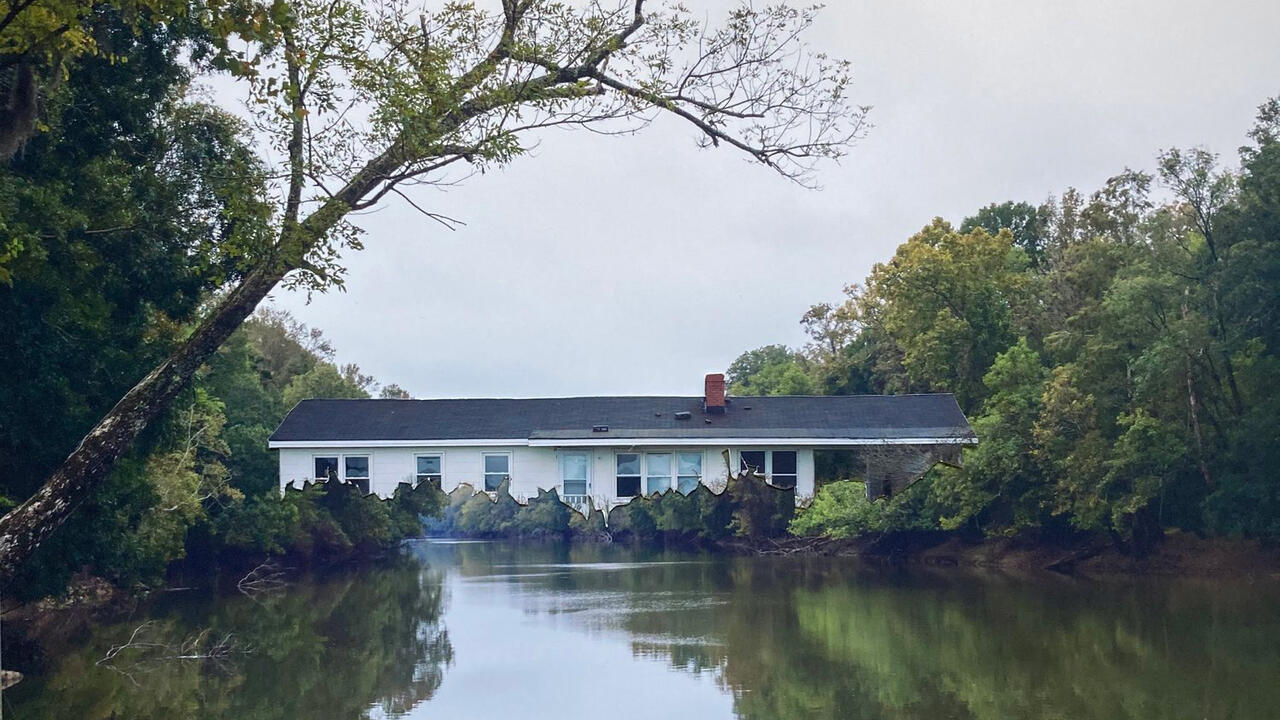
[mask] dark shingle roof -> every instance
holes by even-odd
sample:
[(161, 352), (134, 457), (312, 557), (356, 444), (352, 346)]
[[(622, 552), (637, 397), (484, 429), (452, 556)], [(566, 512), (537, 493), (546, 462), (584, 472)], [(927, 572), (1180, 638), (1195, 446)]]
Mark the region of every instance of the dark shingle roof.
[[(976, 437), (951, 394), (894, 395), (730, 397), (725, 414), (704, 414), (701, 397), (603, 397), (506, 399), (380, 400), (317, 399), (300, 401), (271, 436), (270, 441), (411, 441), (415, 440), (667, 438), (729, 438), (738, 437), (852, 439), (938, 438), (971, 439)], [(676, 419), (677, 412), (690, 412), (690, 420)], [(593, 432), (593, 426), (608, 426), (608, 432)]]

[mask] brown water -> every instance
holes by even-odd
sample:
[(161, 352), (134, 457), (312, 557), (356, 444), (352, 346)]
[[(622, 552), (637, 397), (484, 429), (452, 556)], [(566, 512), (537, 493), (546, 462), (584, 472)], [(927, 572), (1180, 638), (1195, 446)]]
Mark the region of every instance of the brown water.
[[(766, 559), (642, 553), (621, 548), (420, 542), (398, 564), (333, 573), (293, 584), (282, 594), (266, 598), (170, 593), (128, 618), (20, 649), (32, 673), (3, 697), (4, 720), (27, 718), (532, 718), (629, 720), (635, 718), (1067, 718), (1078, 720), (1133, 718), (1280, 718), (1280, 585), (1140, 580), (1103, 583), (1048, 575), (1016, 578), (956, 571), (878, 570), (829, 559)], [(206, 650), (227, 637), (231, 652), (219, 659), (177, 659), (184, 644)], [(144, 621), (152, 621), (137, 636), (153, 646), (120, 651), (111, 662), (99, 663), (114, 645), (124, 643)]]

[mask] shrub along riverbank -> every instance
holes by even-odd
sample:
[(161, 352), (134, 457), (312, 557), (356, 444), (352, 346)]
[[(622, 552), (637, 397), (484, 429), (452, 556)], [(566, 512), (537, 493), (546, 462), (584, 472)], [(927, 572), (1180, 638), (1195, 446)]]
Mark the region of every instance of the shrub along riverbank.
[(876, 564), (981, 567), (1017, 572), (1042, 571), (1100, 576), (1137, 574), (1191, 576), (1243, 576), (1280, 578), (1280, 544), (1257, 539), (1204, 537), (1171, 530), (1161, 541), (1139, 548), (1118, 542), (1109, 534), (1084, 531), (1051, 534), (1031, 532), (997, 538), (966, 530), (895, 529), (895, 519), (878, 517), (886, 506), (846, 497), (851, 487), (862, 493), (861, 484), (847, 481), (833, 484), (849, 510), (874, 519), (879, 529), (873, 532), (813, 533), (813, 528), (827, 529), (828, 508), (819, 505), (796, 509), (793, 491), (776, 489), (755, 478), (740, 478), (718, 495), (703, 486), (686, 496), (674, 491), (632, 501), (605, 514), (595, 509), (583, 515), (560, 502), (555, 492), (545, 492), (521, 506), (503, 488), (491, 495), (464, 485), (449, 495), (440, 516), (423, 519), (429, 536), (514, 541), (616, 542), (733, 554), (788, 556), (844, 556)]
[(607, 516), (599, 509), (590, 508), (583, 514), (561, 503), (555, 491), (545, 491), (522, 505), (510, 496), (506, 482), (494, 494), (476, 493), (470, 485), (462, 485), (449, 495), (449, 502), (438, 517), (424, 519), (427, 534), (471, 538), (529, 538), (662, 543), (674, 546), (712, 547), (732, 538), (757, 540), (785, 535), (795, 512), (794, 490), (773, 488), (754, 475), (731, 478), (725, 490), (718, 494), (701, 485), (687, 496), (675, 491), (643, 498), (612, 509)]

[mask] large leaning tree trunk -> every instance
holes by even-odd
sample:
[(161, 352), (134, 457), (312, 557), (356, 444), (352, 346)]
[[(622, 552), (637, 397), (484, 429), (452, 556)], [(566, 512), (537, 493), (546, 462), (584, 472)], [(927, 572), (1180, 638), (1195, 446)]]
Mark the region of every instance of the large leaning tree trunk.
[(279, 175), (277, 231), (261, 248), (224, 248), (246, 268), (242, 280), (222, 294), (188, 339), (121, 399), (86, 436), (37, 493), (0, 520), (0, 578), (8, 578), (108, 475), (120, 457), (266, 295), (280, 284), (318, 290), (341, 283), (340, 250), (360, 247), (357, 231), (345, 218), (394, 194), (433, 220), (452, 226), (452, 219), (424, 208), (405, 192), (410, 186), (453, 184), (473, 173), (512, 161), (542, 129), (590, 127), (604, 133), (629, 134), (666, 113), (693, 125), (703, 147), (731, 147), (798, 183), (809, 184), (816, 162), (839, 158), (864, 130), (866, 108), (848, 103), (849, 65), (809, 51), (801, 38), (816, 16), (814, 9), (740, 7), (719, 27), (707, 27), (677, 5), (648, 12), (644, 0), (594, 0), (583, 8), (550, 0), (502, 0), (500, 13), (452, 3), (429, 15), (410, 14), (403, 0), (362, 3), (349, 0), (275, 1), (235, 18), (211, 21), (242, 29), (248, 48), (227, 64), (247, 80), (256, 129), (286, 162)]

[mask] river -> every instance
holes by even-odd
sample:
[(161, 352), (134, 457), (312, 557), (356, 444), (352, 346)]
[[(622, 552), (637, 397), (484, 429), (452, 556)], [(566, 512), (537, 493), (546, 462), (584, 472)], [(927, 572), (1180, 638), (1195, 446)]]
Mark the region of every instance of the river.
[(19, 646), (29, 676), (3, 695), (3, 718), (221, 718), (240, 720), (314, 718), (553, 718), (557, 720), (852, 718), (1067, 718), (1078, 720), (1133, 718), (1280, 718), (1280, 583), (1131, 579), (1107, 581), (918, 568), (877, 568), (832, 558), (752, 558), (645, 552), (619, 547), (423, 541), (410, 544), (400, 561), (306, 576), (277, 593), (254, 597), (193, 591), (164, 593), (124, 618), (85, 625)]

